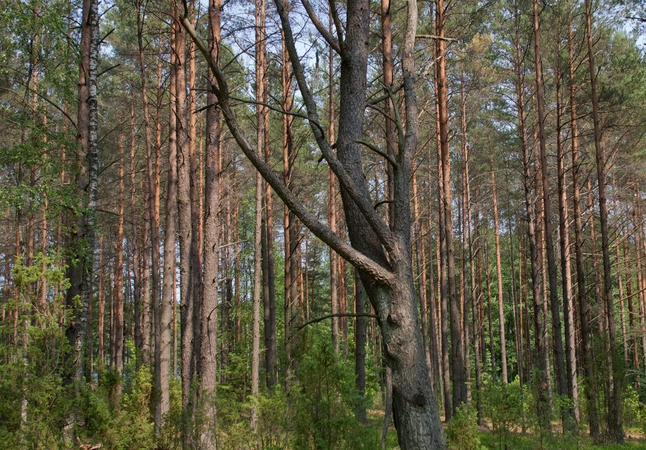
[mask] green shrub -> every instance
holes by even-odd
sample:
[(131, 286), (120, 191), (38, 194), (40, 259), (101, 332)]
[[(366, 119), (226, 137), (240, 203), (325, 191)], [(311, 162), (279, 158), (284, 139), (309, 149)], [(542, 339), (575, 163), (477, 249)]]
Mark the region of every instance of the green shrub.
[(365, 426), (356, 420), (354, 413), (355, 407), (361, 400), (355, 388), (353, 365), (339, 359), (329, 338), (328, 328), (316, 326), (304, 338), (304, 348), (308, 349), (299, 362), (298, 383), (294, 390), (293, 406), (294, 410), (295, 448), (338, 449), (373, 449), (379, 446), (379, 436), (374, 429)]
[(455, 414), (448, 424), (447, 432), (448, 446), (450, 450), (479, 450), (483, 448), (478, 435), (478, 421), (476, 409), (470, 404), (463, 404), (457, 410)]

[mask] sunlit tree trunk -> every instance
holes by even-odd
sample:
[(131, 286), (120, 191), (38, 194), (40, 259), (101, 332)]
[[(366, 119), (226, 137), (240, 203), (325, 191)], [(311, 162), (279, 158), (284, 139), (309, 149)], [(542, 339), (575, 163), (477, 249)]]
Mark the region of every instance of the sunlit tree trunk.
[[(498, 203), (495, 172), (493, 166), (493, 153), (490, 153), (491, 180), (492, 186), (493, 213), (494, 217), (494, 230), (495, 242), (496, 264), (497, 288), (498, 310), (500, 341), (501, 354), (502, 380), (504, 384), (508, 383), (507, 355), (506, 346), (505, 319), (503, 305), (503, 288), (502, 271), (501, 250), (499, 222)], [(491, 152), (494, 150), (490, 148)]]
[[(168, 150), (168, 168), (165, 211), (164, 265), (163, 288), (161, 302), (156, 315), (155, 354), (155, 387), (160, 397), (155, 406), (155, 427), (158, 434), (163, 423), (163, 418), (170, 408), (169, 385), (171, 371), (170, 364), (170, 331), (171, 309), (175, 302), (174, 294), (176, 273), (176, 250), (177, 190), (177, 123), (176, 118), (177, 105), (175, 101), (177, 86), (177, 60), (175, 52), (171, 50), (170, 78), (169, 127)], [(171, 48), (174, 49), (175, 33), (175, 27), (171, 27)]]
[[(113, 312), (114, 316), (114, 328), (110, 331), (114, 336), (115, 345), (113, 350), (114, 358), (112, 362), (112, 366), (120, 377), (123, 372), (124, 350), (124, 300), (123, 277), (123, 256), (124, 218), (123, 216), (124, 210), (124, 138), (123, 132), (119, 140), (119, 181), (118, 210), (117, 214), (118, 218), (117, 232), (115, 244), (115, 251), (116, 261), (114, 287), (115, 295), (115, 299)], [(121, 396), (123, 382), (119, 379), (115, 387), (115, 395), (118, 400)]]
[[(251, 381), (251, 394), (252, 400), (250, 425), (253, 432), (257, 432), (258, 420), (258, 413), (257, 406), (260, 382), (260, 310), (262, 283), (262, 251), (263, 229), (263, 199), (266, 195), (262, 177), (259, 172), (256, 172), (255, 187), (255, 219), (254, 242), (254, 259), (252, 313)], [(265, 122), (268, 118), (266, 107), (263, 103), (265, 99), (265, 47), (260, 45), (264, 43), (265, 35), (264, 23), (265, 19), (265, 5), (263, 0), (256, 0), (256, 6), (256, 103), (256, 152), (260, 155), (265, 154)]]

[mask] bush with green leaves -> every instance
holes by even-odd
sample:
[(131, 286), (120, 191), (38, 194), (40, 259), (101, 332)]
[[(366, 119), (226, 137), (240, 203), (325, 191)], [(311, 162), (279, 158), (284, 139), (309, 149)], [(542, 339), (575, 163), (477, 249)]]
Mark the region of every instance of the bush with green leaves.
[(518, 377), (513, 382), (506, 384), (499, 382), (490, 382), (486, 385), (483, 393), (483, 397), (485, 410), (485, 416), (491, 420), (493, 431), (499, 444), (503, 449), (510, 445), (509, 441), (514, 438), (513, 432), (525, 429), (527, 419), (533, 400), (529, 398), (529, 390), (525, 387), (521, 388)]
[(298, 380), (293, 399), (295, 436), (295, 447), (300, 448), (333, 449), (369, 449), (378, 448), (379, 444), (378, 435), (374, 429), (366, 427), (356, 420), (354, 414), (355, 406), (361, 399), (355, 388), (354, 370), (351, 364), (340, 359), (335, 352), (329, 336), (329, 328), (322, 326), (315, 326), (303, 336), (303, 348), (307, 348), (299, 363)]
[(448, 446), (450, 450), (477, 450), (486, 449), (481, 444), (478, 434), (479, 430), (477, 412), (475, 408), (470, 404), (462, 404), (458, 409), (448, 424), (447, 433)]
[(0, 411), (0, 448), (63, 448), (63, 429), (67, 414), (74, 400), (66, 393), (62, 383), (65, 364), (64, 357), (69, 347), (64, 331), (59, 322), (63, 310), (61, 294), (48, 299), (42, 304), (39, 290), (35, 286), (43, 279), (48, 286), (55, 286), (60, 293), (68, 286), (64, 276), (64, 269), (55, 258), (41, 254), (35, 255), (33, 265), (26, 266), (19, 257), (12, 270), (12, 297), (4, 299), (3, 308), (15, 320), (7, 320), (0, 323)]

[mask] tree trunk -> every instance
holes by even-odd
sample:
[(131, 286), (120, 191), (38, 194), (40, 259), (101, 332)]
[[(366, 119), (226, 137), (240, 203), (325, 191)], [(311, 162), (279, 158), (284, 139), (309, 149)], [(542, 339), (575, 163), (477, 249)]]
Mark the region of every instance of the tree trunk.
[(140, 261), (139, 230), (137, 218), (136, 201), (136, 164), (135, 160), (136, 144), (135, 112), (133, 103), (131, 104), (130, 113), (130, 159), (129, 163), (130, 187), (130, 209), (131, 237), (130, 241), (132, 250), (133, 296), (134, 309), (133, 313), (134, 329), (134, 343), (136, 351), (136, 362), (137, 368), (141, 368), (143, 361), (142, 349), (143, 341), (141, 322), (141, 302), (142, 300), (140, 282)]
[[(334, 52), (331, 47), (328, 54), (328, 78), (329, 85), (328, 96), (328, 138), (332, 143), (335, 139), (335, 101), (334, 97), (335, 93), (334, 60)], [(339, 312), (338, 287), (338, 256), (334, 251), (330, 250), (330, 290), (331, 312), (334, 315)], [(330, 168), (328, 178), (328, 221), (330, 229), (334, 232), (337, 232), (337, 224), (336, 183), (333, 171)], [(332, 317), (332, 343), (336, 353), (339, 353), (339, 317)], [(333, 20), (331, 16), (329, 27), (331, 33)]]
[[(170, 83), (169, 123), (168, 156), (168, 176), (167, 181), (164, 247), (164, 269), (162, 298), (155, 319), (156, 323), (155, 344), (155, 388), (160, 398), (155, 406), (155, 432), (160, 433), (164, 415), (170, 410), (169, 384), (171, 371), (170, 364), (171, 351), (170, 346), (170, 331), (171, 311), (175, 303), (176, 250), (177, 190), (177, 123), (175, 119), (177, 108), (176, 102), (172, 100), (176, 97), (177, 87), (176, 53), (171, 52)], [(171, 39), (171, 47), (174, 48), (175, 32), (172, 26)]]
[[(506, 347), (505, 319), (503, 305), (503, 286), (502, 273), (501, 250), (500, 238), (499, 219), (495, 172), (493, 166), (493, 153), (490, 154), (491, 179), (492, 185), (492, 196), (493, 204), (494, 224), (496, 263), (497, 285), (498, 310), (501, 352), (502, 380), (504, 384), (508, 384), (507, 354)], [(490, 148), (491, 152), (494, 150)]]
[[(263, 199), (265, 192), (262, 176), (257, 171), (256, 176), (255, 209), (254, 254), (253, 294), (252, 309), (252, 334), (251, 369), (251, 394), (252, 400), (250, 424), (252, 432), (257, 432), (258, 418), (257, 403), (259, 394), (260, 376), (260, 311), (262, 280), (262, 251), (263, 225)], [(261, 46), (265, 38), (264, 30), (265, 12), (265, 5), (263, 0), (256, 0), (256, 116), (257, 120), (256, 129), (256, 151), (259, 155), (265, 153), (265, 122), (267, 118), (267, 110), (263, 103), (265, 99), (265, 48)]]
[[(68, 240), (69, 261), (73, 261), (67, 268), (66, 276), (70, 283), (66, 296), (66, 308), (72, 313), (66, 331), (66, 336), (70, 344), (70, 349), (66, 356), (66, 366), (72, 371), (64, 376), (65, 385), (71, 385), (76, 381), (81, 381), (83, 376), (83, 360), (82, 351), (86, 336), (89, 303), (91, 298), (90, 288), (93, 271), (93, 252), (95, 245), (94, 217), (96, 208), (98, 174), (97, 131), (98, 126), (97, 77), (97, 62), (99, 47), (99, 23), (98, 0), (83, 0), (81, 31), (81, 62), (79, 74), (78, 94), (79, 98), (77, 124), (79, 133), (77, 138), (78, 148), (76, 164), (76, 191), (80, 200), (78, 207), (82, 213), (76, 214), (75, 223), (70, 229)], [(75, 412), (71, 411), (72, 420), (76, 421)]]
[[(293, 333), (298, 321), (299, 285), (300, 262), (299, 253), (300, 239), (295, 214), (285, 205), (284, 210), (284, 224), (285, 280), (284, 284), (285, 294), (284, 310), (285, 314), (285, 350), (287, 362), (285, 381), (285, 389), (288, 394), (290, 393), (297, 366), (295, 354), (296, 346), (296, 337)], [(295, 189), (292, 184), (295, 156), (293, 129), (293, 117), (289, 115), (283, 115), (283, 182), (291, 190)], [(291, 83), (292, 78), (290, 61), (284, 37), (283, 36), (282, 53), (282, 68), (281, 77), (283, 109), (287, 111), (291, 110), (293, 102)], [(288, 11), (289, 5), (285, 0), (284, 8)]]
[(606, 180), (607, 160), (604, 147), (601, 141), (601, 129), (596, 88), (596, 68), (593, 49), (591, 9), (591, 4), (590, 0), (585, 0), (586, 34), (591, 92), (592, 111), (594, 131), (595, 157), (598, 186), (599, 217), (601, 232), (601, 241), (603, 264), (603, 297), (608, 329), (608, 371), (610, 392), (607, 398), (608, 412), (608, 436), (612, 443), (624, 444), (624, 439), (622, 411), (623, 374), (616, 345), (616, 333), (615, 329), (613, 287), (611, 268), (606, 189)]
[[(540, 154), (541, 178), (541, 184), (543, 204), (543, 232), (548, 270), (550, 303), (552, 319), (552, 327), (555, 365), (554, 365), (559, 396), (568, 397), (567, 382), (564, 363), (563, 341), (562, 336), (560, 314), (560, 306), (558, 294), (557, 271), (552, 233), (552, 218), (549, 187), (546, 144), (543, 83), (542, 62), (541, 58), (539, 14), (538, 0), (533, 0), (534, 57), (535, 56), (536, 91), (538, 122), (538, 138)], [(562, 411), (562, 420), (566, 423), (566, 413), (573, 418), (573, 409)]]
[(557, 163), (557, 175), (559, 218), (559, 241), (561, 273), (561, 283), (563, 302), (563, 311), (565, 323), (565, 347), (567, 391), (567, 396), (573, 401), (572, 406), (564, 413), (571, 418), (571, 423), (565, 424), (572, 432), (574, 425), (579, 422), (578, 395), (578, 387), (576, 365), (576, 345), (572, 296), (571, 254), (569, 236), (569, 219), (565, 178), (565, 156), (563, 152), (561, 116), (562, 116), (561, 84), (561, 62), (560, 55), (561, 46), (559, 40), (558, 51), (558, 65), (555, 71), (556, 95), (556, 141)]
[[(425, 362), (414, 291), (410, 238), (410, 210), (408, 190), (411, 160), (417, 145), (417, 109), (414, 94), (414, 67), (413, 52), (417, 21), (417, 6), (414, 0), (409, 0), (406, 34), (403, 50), (403, 70), (406, 118), (406, 133), (400, 141), (399, 163), (395, 167), (394, 199), (395, 205), (394, 224), (392, 231), (374, 210), (364, 178), (359, 141), (363, 133), (363, 117), (365, 102), (369, 27), (369, 1), (353, 0), (348, 4), (346, 29), (350, 31), (343, 42), (340, 89), (340, 120), (336, 157), (318, 125), (318, 112), (305, 78), (284, 4), (279, 0), (274, 3), (280, 16), (288, 52), (319, 147), (341, 181), (341, 191), (352, 248), (310, 213), (253, 149), (244, 136), (229, 105), (228, 89), (220, 67), (208, 58), (211, 69), (219, 79), (218, 100), (229, 129), (240, 147), (285, 203), (313, 233), (359, 269), (367, 292), (379, 318), (387, 362), (393, 373), (393, 409), (401, 449), (426, 449), (445, 448), (444, 437)], [(184, 23), (196, 40), (196, 33), (185, 19)]]
[(452, 399), (453, 411), (467, 401), (466, 377), (464, 359), (463, 341), (461, 331), (460, 305), (457, 293), (454, 250), (452, 194), (451, 179), (451, 167), (449, 141), (448, 80), (446, 73), (446, 41), (443, 39), (445, 35), (445, 7), (444, 0), (436, 0), (436, 34), (439, 38), (436, 42), (436, 81), (439, 143), (442, 177), (442, 207), (443, 212), (447, 285), (450, 322), (451, 344), (451, 377), (453, 382)]
[(123, 257), (124, 219), (123, 215), (124, 211), (124, 169), (123, 165), (124, 159), (124, 138), (122, 133), (119, 142), (119, 175), (118, 214), (118, 224), (115, 245), (116, 262), (114, 286), (115, 295), (114, 314), (114, 329), (110, 331), (114, 336), (115, 345), (113, 351), (114, 355), (113, 366), (119, 377), (118, 381), (115, 387), (115, 395), (117, 400), (121, 399), (122, 385), (121, 374), (123, 373), (124, 351), (124, 300), (123, 277)]
[(581, 347), (583, 358), (583, 369), (588, 418), (589, 433), (594, 443), (599, 440), (599, 421), (596, 403), (597, 395), (597, 388), (592, 350), (592, 345), (590, 327), (590, 312), (587, 297), (583, 250), (583, 227), (581, 213), (581, 200), (579, 182), (579, 176), (580, 166), (578, 158), (578, 139), (579, 135), (576, 97), (574, 49), (572, 19), (571, 10), (568, 30), (569, 82), (570, 109), (571, 121), (570, 127), (571, 134), (573, 205), (575, 240), (575, 250), (578, 306), (580, 325), (580, 332), (582, 343)]

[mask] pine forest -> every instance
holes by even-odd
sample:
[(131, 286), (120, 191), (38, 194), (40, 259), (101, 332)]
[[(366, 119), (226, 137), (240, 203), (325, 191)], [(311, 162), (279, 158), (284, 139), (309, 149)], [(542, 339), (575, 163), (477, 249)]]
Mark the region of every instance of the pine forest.
[(0, 181), (0, 449), (30, 449), (610, 449), (646, 447), (646, 2), (635, 0), (0, 0)]

